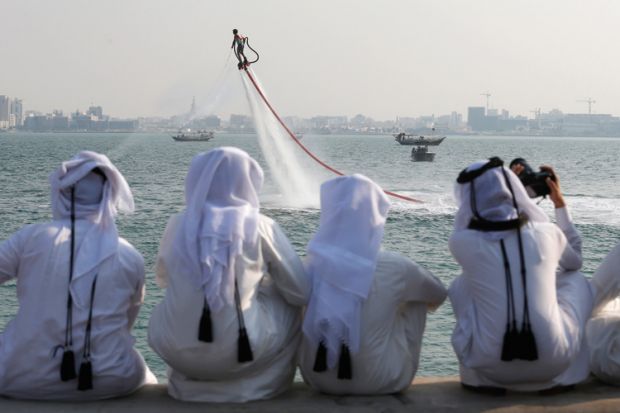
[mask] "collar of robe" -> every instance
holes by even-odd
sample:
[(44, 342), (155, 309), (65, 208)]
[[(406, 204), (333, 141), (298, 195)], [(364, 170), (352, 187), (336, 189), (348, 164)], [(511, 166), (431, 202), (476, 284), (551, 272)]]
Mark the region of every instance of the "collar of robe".
[[(504, 240), (500, 238), (500, 245), (504, 268), (506, 287), (507, 317), (506, 329), (504, 334), (501, 357), (502, 361), (522, 360), (533, 361), (538, 359), (537, 344), (530, 322), (527, 287), (527, 278), (521, 231), (521, 226), (526, 222), (526, 218), (520, 214), (512, 186), (503, 167), (503, 161), (497, 157), (491, 157), (488, 162), (479, 168), (471, 171), (464, 169), (456, 179), (459, 184), (470, 183), (470, 197), (471, 209), (474, 216), (467, 228), (480, 231), (505, 231), (513, 229), (517, 231), (522, 283), (524, 299), (523, 306), (523, 316), (520, 330), (517, 326), (515, 303), (510, 264), (505, 248)], [(475, 179), (490, 169), (500, 167), (505, 181), (511, 195), (512, 201), (518, 217), (514, 219), (503, 221), (493, 221), (485, 219), (479, 214), (476, 204)]]

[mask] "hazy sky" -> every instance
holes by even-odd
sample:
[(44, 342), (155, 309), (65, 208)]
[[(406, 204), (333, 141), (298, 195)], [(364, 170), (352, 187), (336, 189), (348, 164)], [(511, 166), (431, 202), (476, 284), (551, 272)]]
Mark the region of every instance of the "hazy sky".
[(262, 58), (254, 67), (274, 103), (283, 115), (354, 115), (360, 112), (379, 120), (403, 116), (435, 115), (457, 111), (465, 114), (468, 106), (485, 104), (484, 91), (491, 92), (491, 107), (508, 109), (513, 114), (530, 115), (529, 110), (558, 108), (566, 113), (587, 112), (587, 103), (576, 102), (588, 96), (597, 100), (592, 112), (620, 115), (620, 1), (612, 0), (379, 0), (103, 0), (0, 0), (0, 93), (23, 98), (25, 108), (43, 111), (84, 109), (91, 103), (103, 106), (106, 113), (119, 117), (177, 114), (187, 110), (193, 94), (201, 106), (220, 75), (230, 51), (232, 27), (249, 36)]

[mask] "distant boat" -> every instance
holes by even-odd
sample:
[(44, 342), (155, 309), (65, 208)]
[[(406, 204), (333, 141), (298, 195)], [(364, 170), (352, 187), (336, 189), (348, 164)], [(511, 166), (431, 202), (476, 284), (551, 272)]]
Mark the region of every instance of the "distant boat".
[(303, 137), (303, 133), (294, 133), (294, 137), (298, 140), (301, 140)]
[(208, 141), (214, 138), (214, 131), (200, 130), (193, 131), (189, 129), (184, 131), (180, 131), (177, 135), (171, 137), (176, 141)]
[(393, 135), (396, 141), (397, 142), (402, 145), (407, 145), (436, 146), (440, 144), (446, 137), (433, 136), (427, 137), (420, 135), (408, 135), (403, 132)]
[(433, 162), (436, 153), (429, 152), (427, 146), (415, 146), (411, 152), (411, 157), (412, 161), (419, 162)]

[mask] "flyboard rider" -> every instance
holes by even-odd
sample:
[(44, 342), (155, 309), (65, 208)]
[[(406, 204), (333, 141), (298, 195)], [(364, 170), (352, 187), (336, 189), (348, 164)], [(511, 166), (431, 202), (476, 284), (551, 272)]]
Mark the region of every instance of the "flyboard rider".
[(234, 51), (236, 56), (239, 61), (238, 68), (241, 69), (249, 64), (248, 60), (244, 54), (244, 47), (246, 43), (246, 37), (238, 33), (238, 29), (233, 29), (233, 39), (231, 47)]

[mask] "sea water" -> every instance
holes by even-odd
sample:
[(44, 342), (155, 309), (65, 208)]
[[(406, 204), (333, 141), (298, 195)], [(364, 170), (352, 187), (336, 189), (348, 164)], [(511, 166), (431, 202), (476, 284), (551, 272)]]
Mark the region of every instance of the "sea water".
[[(404, 254), (428, 268), (447, 285), (458, 275), (459, 269), (447, 247), (456, 208), (452, 195), (454, 181), (460, 170), (472, 162), (496, 155), (509, 162), (514, 157), (524, 157), (535, 167), (545, 163), (555, 166), (575, 223), (583, 238), (584, 273), (591, 275), (608, 251), (620, 240), (620, 168), (616, 160), (620, 149), (620, 139), (602, 138), (503, 137), (491, 136), (450, 136), (438, 147), (432, 149), (437, 155), (434, 163), (410, 162), (410, 147), (398, 145), (389, 135), (366, 136), (306, 135), (301, 141), (330, 165), (346, 173), (363, 173), (387, 189), (423, 200), (418, 204), (394, 201), (387, 221), (383, 247)], [(146, 268), (147, 294), (134, 330), (137, 346), (154, 372), (160, 377), (165, 377), (165, 365), (148, 346), (146, 336), (149, 316), (164, 294), (154, 283), (154, 265), (159, 243), (168, 217), (184, 208), (184, 180), (191, 159), (196, 153), (220, 146), (236, 146), (250, 153), (265, 169), (266, 181), (262, 196), (262, 212), (280, 223), (298, 253), (303, 256), (308, 240), (318, 227), (319, 209), (303, 207), (281, 195), (255, 135), (219, 134), (210, 142), (175, 142), (166, 134), (37, 134), (11, 133), (0, 135), (0, 242), (25, 224), (47, 221), (51, 218), (48, 176), (59, 164), (81, 150), (92, 150), (106, 154), (125, 176), (131, 187), (136, 201), (136, 213), (118, 217), (118, 231), (144, 255)], [(418, 375), (449, 375), (458, 373), (458, 364), (449, 341), (455, 319), (447, 302), (428, 317)], [(0, 286), (0, 331), (17, 311), (14, 281)], [(326, 177), (318, 165), (314, 171), (304, 164), (308, 174)], [(540, 204), (553, 217), (553, 208), (547, 199)]]

